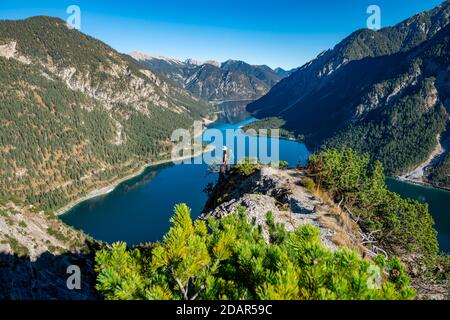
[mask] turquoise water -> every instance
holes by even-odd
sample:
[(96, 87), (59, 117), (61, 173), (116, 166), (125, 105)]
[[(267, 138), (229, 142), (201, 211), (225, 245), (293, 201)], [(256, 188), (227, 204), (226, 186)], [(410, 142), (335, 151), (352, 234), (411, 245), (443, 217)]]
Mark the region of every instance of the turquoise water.
[[(169, 220), (173, 213), (174, 206), (179, 203), (187, 203), (192, 210), (192, 216), (197, 217), (201, 212), (208, 197), (203, 191), (209, 182), (215, 182), (218, 176), (211, 172), (206, 164), (182, 164), (178, 165), (168, 164), (147, 168), (143, 174), (133, 179), (120, 184), (114, 191), (106, 195), (88, 200), (78, 205), (61, 217), (64, 222), (87, 233), (97, 239), (109, 242), (124, 241), (131, 245), (146, 242), (160, 240), (170, 227)], [(292, 141), (281, 139), (280, 144), (280, 159), (289, 162), (290, 165), (305, 164), (309, 155), (307, 148), (302, 144)], [(223, 131), (227, 129), (235, 129), (254, 120), (249, 118), (248, 120), (233, 124), (223, 123), (216, 124), (213, 128)], [(234, 161), (240, 160), (234, 149)], [(247, 137), (248, 141), (258, 139), (257, 137)]]
[[(124, 241), (131, 245), (146, 242), (160, 240), (170, 227), (169, 220), (173, 213), (174, 206), (179, 203), (187, 203), (190, 207), (194, 218), (200, 214), (207, 199), (207, 195), (203, 191), (207, 184), (216, 181), (217, 175), (211, 172), (206, 164), (195, 165), (191, 164), (167, 164), (147, 168), (143, 174), (119, 185), (112, 193), (83, 202), (61, 217), (64, 222), (84, 231), (97, 239), (109, 242)], [(390, 189), (405, 198), (410, 198), (429, 203), (430, 210), (435, 220), (441, 251), (450, 252), (450, 192), (403, 183), (389, 178), (387, 182)], [(297, 142), (281, 139), (279, 143), (280, 149), (280, 159), (288, 162), (290, 166), (306, 163), (309, 153), (305, 145)], [(211, 127), (223, 131), (227, 129), (236, 129), (254, 120), (250, 119), (235, 124), (225, 123), (219, 123)], [(233, 161), (239, 160), (235, 150), (233, 150)], [(249, 141), (259, 138), (246, 136), (248, 146)], [(245, 152), (248, 156), (248, 147)]]

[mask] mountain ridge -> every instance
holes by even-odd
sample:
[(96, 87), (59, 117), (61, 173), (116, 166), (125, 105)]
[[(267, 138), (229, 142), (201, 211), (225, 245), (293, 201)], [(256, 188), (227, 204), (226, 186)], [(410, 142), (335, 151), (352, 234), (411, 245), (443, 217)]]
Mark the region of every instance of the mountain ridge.
[[(449, 104), (448, 77), (448, 63), (445, 59), (450, 10), (450, 3), (446, 1), (435, 9), (416, 15), (392, 27), (384, 28), (377, 32), (366, 29), (356, 31), (342, 41), (331, 50), (327, 50), (273, 87), (267, 95), (248, 106), (248, 110), (258, 117), (280, 117), (286, 120), (286, 128), (306, 137), (306, 141), (311, 148), (330, 147), (351, 147), (360, 152), (369, 152), (374, 159), (381, 160), (385, 165), (388, 173), (392, 175), (402, 174), (418, 165), (427, 159), (436, 146), (436, 136), (444, 134), (448, 117)], [(425, 53), (427, 46), (435, 47), (433, 52)]]
[(254, 100), (267, 93), (272, 86), (282, 79), (282, 74), (288, 72), (281, 69), (277, 72), (269, 67), (264, 65), (251, 65), (243, 61), (230, 59), (224, 62), (219, 62), (212, 60), (202, 62), (189, 59), (183, 61), (167, 57), (157, 57), (136, 51), (129, 54), (130, 56), (144, 65), (153, 70), (174, 81), (194, 95), (212, 103), (217, 104), (226, 101), (233, 101)]
[[(384, 28), (379, 31), (374, 31), (367, 29), (361, 29), (354, 32), (339, 43), (332, 49), (325, 50), (314, 59), (300, 67), (289, 77), (284, 79), (265, 96), (250, 106), (249, 110), (265, 115), (264, 111), (268, 109), (276, 109), (283, 105), (293, 105), (297, 101), (301, 99), (303, 95), (318, 83), (311, 81), (306, 81), (316, 78), (320, 80), (333, 73), (341, 67), (352, 60), (358, 60), (367, 57), (384, 55), (407, 49), (424, 40), (424, 37), (428, 37), (438, 31), (440, 24), (447, 24), (449, 20), (450, 10), (450, 3), (446, 1), (439, 6), (427, 12), (421, 13), (401, 22), (394, 27), (388, 27)], [(424, 30), (419, 25), (416, 30), (421, 30), (421, 32), (409, 34), (409, 27), (413, 24), (420, 25), (424, 21), (433, 21), (432, 25)], [(381, 45), (375, 41), (371, 41), (372, 37), (377, 37), (381, 40)], [(396, 37), (400, 32), (400, 40), (393, 43), (392, 39)], [(295, 88), (289, 85), (289, 82), (298, 84)], [(275, 114), (280, 111), (274, 110), (271, 115)], [(406, 30), (403, 34), (399, 30)], [(287, 95), (285, 99), (282, 99), (283, 95)], [(275, 102), (278, 98), (279, 102)]]

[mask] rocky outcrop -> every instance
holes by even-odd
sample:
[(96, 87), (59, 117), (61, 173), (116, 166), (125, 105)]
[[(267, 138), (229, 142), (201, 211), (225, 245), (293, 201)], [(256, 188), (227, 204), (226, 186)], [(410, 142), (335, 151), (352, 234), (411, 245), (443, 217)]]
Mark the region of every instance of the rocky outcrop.
[(17, 51), (16, 46), (17, 48), (17, 43), (16, 41), (12, 41), (3, 45), (0, 45), (0, 57), (3, 57), (7, 59), (15, 59), (25, 64), (30, 64), (31, 62), (29, 59), (24, 56), (19, 54)]
[[(284, 170), (268, 167), (264, 167), (249, 176), (242, 175), (235, 168), (231, 169), (226, 177), (222, 177), (210, 192), (210, 196), (203, 213), (199, 218), (204, 219), (212, 218), (221, 219), (236, 212), (240, 208), (244, 208), (249, 222), (259, 226), (266, 241), (271, 241), (267, 224), (267, 212), (272, 212), (275, 222), (283, 224), (288, 232), (292, 232), (303, 224), (311, 224), (319, 229), (322, 243), (329, 248), (334, 251), (340, 248), (348, 248), (353, 249), (366, 259), (370, 259), (375, 255), (383, 255), (388, 257), (388, 253), (382, 248), (373, 236), (374, 232), (365, 233), (358, 223), (359, 217), (354, 217), (345, 205), (341, 206), (329, 199), (326, 193), (312, 187), (307, 188), (302, 185), (308, 185), (306, 173), (303, 169), (288, 169)], [(401, 257), (412, 279), (412, 285), (417, 292), (417, 299), (448, 299), (448, 283), (436, 282), (432, 281), (426, 277), (422, 278), (422, 274), (426, 273), (426, 268), (422, 265), (418, 264), (416, 255)]]
[[(59, 220), (42, 213), (30, 212), (31, 207), (19, 207), (11, 203), (0, 206), (0, 300), (84, 300), (101, 299), (100, 295), (95, 291), (94, 252), (101, 244), (89, 238), (81, 232), (75, 230), (67, 226)], [(70, 289), (66, 283), (71, 274), (67, 272), (70, 266), (77, 266), (80, 271), (80, 289)]]
[(86, 249), (85, 243), (90, 240), (86, 235), (69, 227), (56, 218), (42, 212), (32, 212), (32, 207), (19, 207), (11, 202), (5, 205), (0, 205), (0, 254), (4, 254), (22, 256), (26, 256), (32, 261), (37, 260), (43, 253), (48, 252), (55, 254), (59, 254), (67, 252), (73, 252), (78, 253)]
[(297, 169), (282, 170), (269, 167), (265, 167), (248, 177), (232, 170), (226, 179), (221, 179), (212, 191), (203, 213), (200, 218), (205, 219), (211, 217), (220, 219), (237, 211), (238, 207), (244, 207), (249, 220), (261, 226), (264, 238), (269, 242), (269, 235), (266, 223), (266, 214), (271, 211), (276, 222), (284, 224), (287, 231), (293, 231), (303, 224), (312, 224), (320, 229), (321, 238), (323, 243), (333, 250), (341, 246), (359, 249), (363, 255), (365, 250), (361, 243), (358, 225), (350, 219), (348, 215), (342, 211), (331, 201), (325, 201), (318, 196), (308, 191), (302, 184), (305, 177), (302, 171)]

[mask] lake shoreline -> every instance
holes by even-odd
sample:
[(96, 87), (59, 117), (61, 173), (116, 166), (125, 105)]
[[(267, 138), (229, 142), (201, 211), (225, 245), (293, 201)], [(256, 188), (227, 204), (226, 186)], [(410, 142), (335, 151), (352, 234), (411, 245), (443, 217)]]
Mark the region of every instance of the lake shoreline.
[(445, 155), (449, 148), (450, 142), (448, 138), (441, 142), (441, 135), (437, 135), (436, 140), (437, 140), (437, 144), (427, 159), (408, 172), (402, 175), (393, 177), (395, 179), (402, 182), (414, 185), (433, 188), (442, 190), (446, 191), (450, 191), (450, 188), (436, 185), (428, 181), (426, 171), (428, 168), (432, 167), (438, 163), (441, 158)]
[[(434, 185), (431, 183), (416, 179), (410, 177), (414, 170), (406, 174), (399, 176), (387, 176), (397, 181), (412, 185), (430, 188), (440, 190), (446, 191), (450, 192), (450, 188)], [(428, 159), (423, 163), (416, 167), (421, 167), (421, 166), (425, 167), (431, 163), (435, 158), (443, 154), (444, 150), (441, 144), (438, 143), (438, 145)], [(305, 144), (305, 141), (299, 139), (291, 138), (283, 136), (279, 136), (278, 139), (283, 140), (296, 142)], [(243, 125), (238, 127), (241, 131), (248, 124)], [(257, 133), (258, 134), (250, 136), (261, 137), (261, 135)], [(255, 122), (259, 120), (260, 119), (256, 119)], [(439, 137), (436, 139), (439, 141)], [(251, 134), (245, 133), (249, 135)]]
[(104, 187), (96, 189), (92, 191), (87, 195), (72, 201), (63, 207), (57, 210), (55, 213), (56, 216), (60, 216), (65, 214), (79, 204), (88, 200), (98, 197), (106, 195), (114, 191), (119, 185), (123, 183), (139, 176), (145, 172), (148, 168), (172, 162), (176, 162), (185, 160), (192, 159), (206, 153), (214, 150), (214, 145), (209, 145), (200, 152), (195, 153), (195, 154), (183, 157), (179, 157), (174, 159), (167, 159), (145, 164), (137, 171), (124, 177), (118, 179)]
[(412, 185), (423, 187), (440, 190), (450, 192), (450, 188), (434, 185), (428, 182), (420, 181), (411, 179), (407, 179), (403, 178), (400, 176), (390, 176), (390, 178), (400, 182)]
[[(277, 139), (282, 140), (295, 142), (303, 144), (305, 144), (306, 143), (302, 140), (290, 137), (280, 135), (280, 136), (277, 137)], [(243, 128), (247, 125), (242, 125), (244, 126), (240, 126), (238, 129), (243, 130), (246, 135), (254, 137), (267, 137), (272, 138), (271, 137), (269, 134), (266, 136), (267, 135), (262, 135), (258, 133), (254, 134), (249, 133), (244, 131)]]
[[(55, 216), (61, 216), (65, 214), (79, 204), (88, 200), (98, 197), (106, 195), (112, 192), (121, 184), (127, 181), (139, 176), (145, 172), (148, 168), (164, 164), (173, 163), (195, 158), (201, 155), (214, 150), (215, 149), (213, 145), (207, 145), (206, 147), (202, 147), (202, 151), (186, 156), (182, 157), (178, 157), (174, 159), (168, 159), (147, 163), (140, 167), (137, 171), (126, 176), (118, 179), (104, 187), (98, 188), (90, 192), (86, 195), (74, 200), (70, 202), (66, 205), (59, 209), (55, 211)], [(214, 115), (213, 119), (202, 118), (204, 125), (209, 126), (217, 121), (217, 115)], [(193, 138), (199, 138), (206, 130), (205, 128), (202, 133)]]

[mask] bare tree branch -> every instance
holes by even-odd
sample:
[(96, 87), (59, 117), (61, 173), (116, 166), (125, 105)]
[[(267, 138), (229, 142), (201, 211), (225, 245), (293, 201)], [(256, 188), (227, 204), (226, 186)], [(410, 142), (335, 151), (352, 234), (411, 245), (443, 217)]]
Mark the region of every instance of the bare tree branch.
[(202, 285), (198, 292), (191, 298), (191, 300), (195, 300), (198, 296), (206, 287), (205, 285)]
[(183, 296), (184, 300), (189, 300), (188, 297), (187, 292), (180, 279), (176, 277), (174, 271), (172, 267), (171, 272), (172, 276), (178, 285)]

